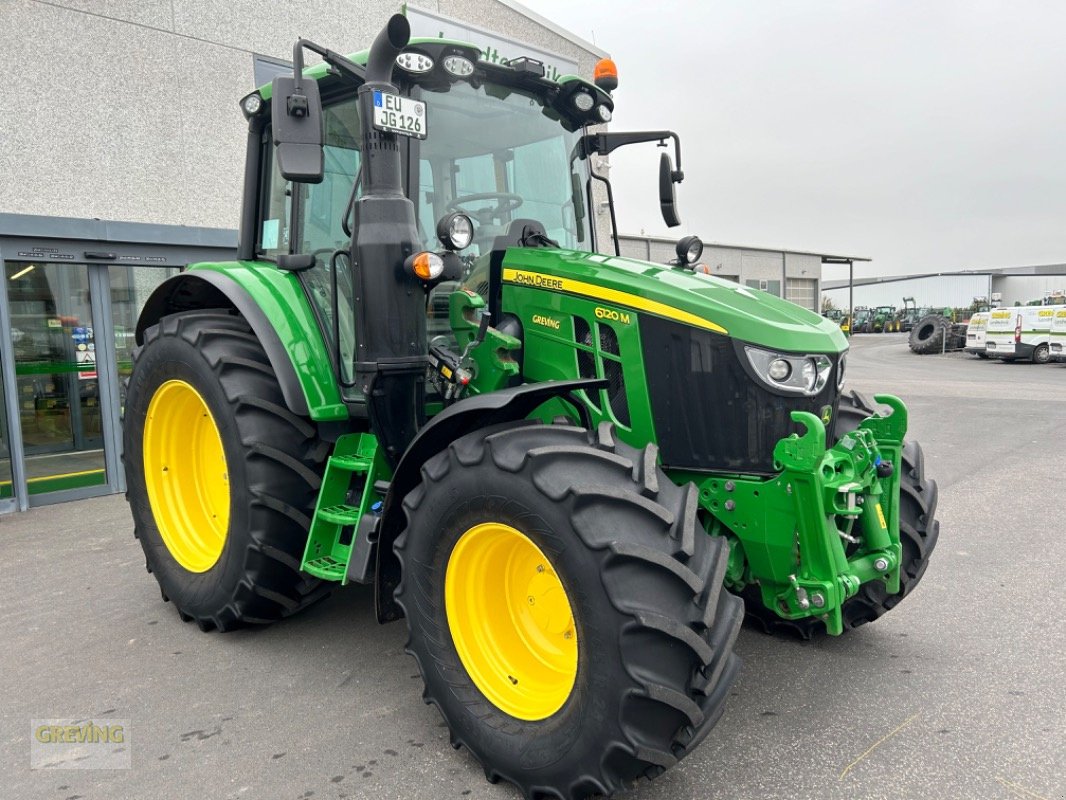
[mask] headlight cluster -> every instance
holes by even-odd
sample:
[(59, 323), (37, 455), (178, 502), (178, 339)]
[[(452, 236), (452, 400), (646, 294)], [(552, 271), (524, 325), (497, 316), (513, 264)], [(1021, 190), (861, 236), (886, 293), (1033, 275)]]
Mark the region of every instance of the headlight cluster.
[[(755, 373), (767, 386), (782, 391), (812, 396), (821, 392), (829, 380), (833, 365), (828, 356), (822, 354), (804, 355), (771, 351), (745, 344), (744, 349), (749, 362)], [(838, 370), (837, 389), (843, 385), (846, 356), (842, 356)]]

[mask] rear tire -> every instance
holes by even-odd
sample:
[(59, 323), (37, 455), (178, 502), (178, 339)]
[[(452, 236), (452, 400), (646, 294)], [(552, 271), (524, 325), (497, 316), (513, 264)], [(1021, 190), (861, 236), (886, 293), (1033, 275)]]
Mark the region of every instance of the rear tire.
[[(939, 535), (939, 523), (935, 518), (938, 496), (938, 484), (924, 476), (924, 453), (917, 442), (905, 441), (902, 453), (900, 492), (900, 537), (902, 552), (899, 593), (890, 595), (881, 581), (872, 581), (862, 585), (858, 593), (844, 602), (842, 610), (844, 633), (875, 620), (894, 607), (914, 589), (924, 575)], [(826, 633), (825, 623), (818, 619), (785, 620), (763, 605), (759, 586), (750, 586), (743, 592), (748, 618), (767, 633), (809, 639)], [(838, 440), (847, 432), (855, 429), (868, 417), (874, 414), (875, 406), (869, 398), (855, 390), (842, 396), (839, 406), (836, 431)]]
[[(464, 436), (423, 465), (422, 483), (403, 500), (409, 524), (394, 546), (404, 570), (395, 598), (405, 611), (409, 630), (407, 649), (415, 658), (425, 683), (424, 700), (438, 707), (449, 727), (454, 747), (466, 747), (482, 765), (491, 783), (501, 778), (516, 785), (527, 798), (575, 798), (614, 794), (641, 777), (653, 778), (693, 750), (718, 720), (740, 663), (731, 650), (742, 619), (742, 603), (722, 588), (728, 553), (726, 541), (706, 535), (698, 523), (695, 486), (677, 487), (658, 469), (653, 445), (639, 451), (615, 440), (610, 424), (593, 433), (579, 428), (521, 423), (493, 427)], [(491, 617), (520, 615), (526, 575), (516, 577), (518, 600), (511, 605), (505, 592), (486, 597), (479, 586), (463, 583), (468, 612), (455, 605), (448, 578), (469, 535), (479, 535), (484, 525), (507, 526), (532, 542), (545, 557), (547, 571), (559, 580), (571, 616), (565, 626), (576, 638), (576, 658), (559, 701), (532, 715), (517, 717), (489, 698), (500, 687), (520, 696), (522, 663), (504, 672), (511, 684), (483, 672), (463, 640), (461, 627), (472, 624), (499, 631)]]
[(1032, 361), (1036, 364), (1047, 364), (1050, 360), (1050, 349), (1048, 344), (1040, 344), (1033, 350)]
[[(134, 352), (134, 368), (129, 382), (124, 429), (124, 456), (129, 502), (148, 570), (158, 580), (164, 600), (172, 601), (184, 621), (195, 621), (202, 630), (229, 630), (245, 624), (272, 622), (302, 609), (329, 593), (326, 585), (300, 572), (300, 562), (328, 448), (312, 422), (292, 414), (286, 407), (277, 378), (260, 343), (243, 317), (221, 310), (187, 312), (166, 317), (146, 330), (144, 345)], [(179, 501), (193, 499), (195, 487), (176, 501), (159, 500), (153, 510), (148, 487), (156, 478), (146, 475), (146, 424), (153, 397), (162, 396), (152, 409), (154, 418), (168, 414), (161, 386), (177, 382), (192, 388), (214, 419), (224, 453), (229, 510), (218, 559), (208, 568), (194, 572), (179, 562), (183, 555), (164, 540), (160, 521), (172, 543), (175, 536), (197, 538), (204, 532), (179, 524), (186, 519)], [(163, 471), (175, 477), (196, 466), (169, 449)], [(159, 462), (149, 443), (147, 452), (156, 472)]]

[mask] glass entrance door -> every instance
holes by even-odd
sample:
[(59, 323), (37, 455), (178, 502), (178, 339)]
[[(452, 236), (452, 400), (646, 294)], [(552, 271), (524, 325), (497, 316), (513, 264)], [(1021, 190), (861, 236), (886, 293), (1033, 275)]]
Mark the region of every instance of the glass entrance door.
[(0, 511), (6, 511), (14, 508), (14, 496), (13, 475), (10, 450), (10, 437), (7, 424), (6, 401), (3, 378), (3, 358), (0, 354)]
[(5, 270), (15, 364), (18, 417), (23, 443), (28, 494), (32, 495), (106, 485), (109, 478), (105, 464), (105, 443), (100, 386), (96, 362), (98, 319), (90, 286), (89, 267), (81, 264), (6, 261)]

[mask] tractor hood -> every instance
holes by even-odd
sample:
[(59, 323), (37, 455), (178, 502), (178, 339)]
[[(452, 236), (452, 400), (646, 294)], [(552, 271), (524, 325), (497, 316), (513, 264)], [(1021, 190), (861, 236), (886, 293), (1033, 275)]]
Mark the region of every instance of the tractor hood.
[(511, 248), (507, 251), (503, 263), (505, 282), (529, 285), (599, 299), (606, 303), (671, 318), (728, 335), (740, 340), (775, 350), (808, 353), (839, 353), (848, 349), (847, 340), (837, 324), (813, 312), (765, 292), (744, 287), (734, 282), (677, 268), (627, 258), (560, 249)]

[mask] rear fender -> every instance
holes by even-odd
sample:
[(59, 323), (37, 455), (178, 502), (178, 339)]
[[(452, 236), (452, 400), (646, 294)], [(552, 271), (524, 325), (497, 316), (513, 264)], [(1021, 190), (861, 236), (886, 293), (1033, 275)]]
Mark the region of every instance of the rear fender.
[(143, 344), (145, 330), (167, 315), (191, 310), (232, 307), (246, 319), (265, 351), (278, 380), (287, 406), (295, 414), (317, 421), (347, 420), (348, 410), (340, 395), (331, 358), (314, 313), (297, 278), (270, 265), (253, 261), (198, 265), (166, 280), (150, 295), (143, 308), (136, 327), (136, 343)]

